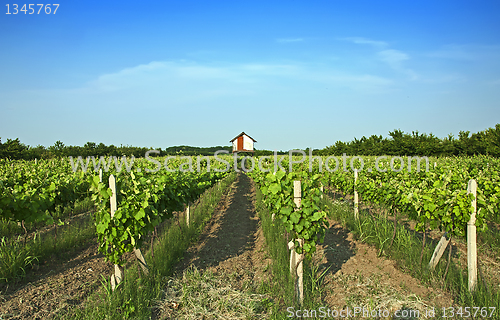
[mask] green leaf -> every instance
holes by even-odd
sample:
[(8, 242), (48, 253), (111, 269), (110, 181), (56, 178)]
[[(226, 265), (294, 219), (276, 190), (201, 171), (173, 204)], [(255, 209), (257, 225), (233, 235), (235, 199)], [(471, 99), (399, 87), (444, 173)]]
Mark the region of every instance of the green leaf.
[(300, 214), (295, 211), (290, 215), (290, 220), (293, 224), (297, 224), (299, 221), (301, 216), (300, 215)]
[(316, 213), (315, 211), (311, 220), (313, 221), (317, 221), (323, 218), (324, 216), (324, 212), (318, 211), (316, 211)]
[(144, 210), (145, 209), (141, 208), (134, 217), (137, 220), (141, 220), (146, 215)]
[(292, 211), (293, 211), (292, 208), (288, 207), (282, 207), (280, 211), (280, 214), (284, 216), (289, 216)]
[(106, 229), (107, 229), (108, 225), (109, 224), (105, 222), (101, 222), (97, 225), (96, 229), (97, 233), (103, 234)]
[(273, 184), (269, 187), (269, 191), (273, 193), (274, 194), (276, 194), (281, 191), (281, 185), (276, 183), (274, 184)]
[(276, 176), (277, 179), (280, 180), (287, 174), (285, 172), (280, 170), (281, 171), (277, 171), (275, 176)]

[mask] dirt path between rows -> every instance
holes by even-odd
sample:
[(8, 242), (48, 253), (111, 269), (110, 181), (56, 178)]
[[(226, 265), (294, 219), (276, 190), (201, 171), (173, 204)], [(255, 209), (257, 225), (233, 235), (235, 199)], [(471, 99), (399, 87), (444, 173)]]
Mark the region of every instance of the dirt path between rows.
[(250, 178), (243, 174), (239, 173), (228, 194), (220, 203), (210, 222), (206, 226), (197, 244), (189, 248), (186, 252), (183, 260), (177, 265), (175, 273), (179, 276), (186, 268), (193, 267), (202, 270), (210, 269), (216, 274), (232, 274), (237, 271), (236, 279), (241, 288), (246, 283), (258, 283), (262, 278), (262, 268), (271, 261), (265, 258), (264, 249), (264, 239), (255, 208), (255, 187)]

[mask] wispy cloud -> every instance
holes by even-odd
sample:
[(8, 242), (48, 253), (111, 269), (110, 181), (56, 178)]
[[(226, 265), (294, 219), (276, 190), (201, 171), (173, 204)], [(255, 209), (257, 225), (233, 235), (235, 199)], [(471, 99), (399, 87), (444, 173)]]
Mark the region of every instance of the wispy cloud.
[(411, 80), (417, 79), (417, 74), (412, 70), (406, 67), (402, 64), (406, 61), (410, 59), (408, 54), (398, 50), (392, 49), (383, 50), (378, 52), (378, 55), (381, 61), (382, 61), (391, 67), (393, 70), (407, 74)]
[(385, 92), (387, 88), (393, 86), (393, 80), (371, 74), (343, 71), (333, 66), (328, 67), (299, 63), (278, 63), (202, 64), (189, 61), (156, 61), (147, 64), (125, 69), (115, 73), (102, 75), (83, 88), (77, 89), (95, 93), (117, 93), (122, 92), (126, 95), (137, 93), (171, 98), (179, 101), (211, 99), (215, 97), (246, 95), (258, 95), (273, 88), (288, 88), (285, 90), (299, 90), (303, 87), (317, 87), (318, 82), (331, 89), (349, 88), (359, 92)]
[(426, 78), (420, 78), (419, 80), (425, 83), (435, 84), (454, 83), (463, 83), (467, 81), (467, 77), (464, 75), (455, 73), (453, 74), (448, 74)]
[(405, 53), (401, 51), (392, 49), (387, 49), (389, 50), (385, 50), (378, 52), (378, 54), (381, 60), (385, 62), (390, 66), (395, 69), (399, 69), (403, 67), (402, 66), (403, 61), (409, 60), (409, 56)]
[(279, 43), (286, 43), (301, 42), (305, 40), (302, 38), (280, 38), (276, 40)]
[(339, 40), (353, 42), (351, 43), (360, 44), (371, 45), (371, 46), (379, 48), (384, 48), (388, 46), (388, 43), (381, 41), (373, 40), (361, 37), (345, 37), (343, 38), (339, 38)]
[(355, 44), (366, 45), (371, 46), (375, 50), (377, 55), (376, 58), (386, 64), (395, 71), (406, 74), (411, 80), (416, 80), (418, 77), (416, 72), (404, 66), (404, 62), (410, 59), (409, 55), (400, 50), (390, 49), (388, 43), (384, 41), (374, 40), (361, 37), (345, 37), (338, 40), (347, 41)]
[(500, 59), (500, 45), (489, 45), (467, 44), (460, 45), (454, 44), (449, 44), (451, 45), (446, 45), (435, 51), (427, 53), (427, 56), (437, 58), (456, 60), (471, 61), (487, 60)]
[(362, 75), (333, 75), (325, 78), (333, 83), (349, 83), (353, 84), (353, 83), (380, 87), (391, 86), (394, 82), (390, 79), (382, 77), (366, 74)]

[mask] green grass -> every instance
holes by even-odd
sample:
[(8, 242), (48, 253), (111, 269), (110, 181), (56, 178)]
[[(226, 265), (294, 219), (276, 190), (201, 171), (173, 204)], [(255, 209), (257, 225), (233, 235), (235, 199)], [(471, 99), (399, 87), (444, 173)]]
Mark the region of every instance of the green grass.
[(71, 254), (72, 251), (86, 245), (87, 241), (95, 237), (95, 226), (93, 221), (89, 215), (78, 219), (73, 220), (72, 223), (57, 227), (57, 235), (55, 229), (40, 235), (36, 233), (32, 239), (25, 241), (23, 236), (19, 236), (15, 239), (8, 241), (4, 236), (0, 240), (0, 283), (4, 282), (8, 282), (22, 278), (33, 265), (47, 259), (54, 254)]
[(489, 229), (484, 232), (478, 233), (478, 241), (481, 245), (486, 247), (493, 252), (496, 256), (500, 256), (500, 226), (497, 224), (493, 223), (489, 223), (488, 228)]

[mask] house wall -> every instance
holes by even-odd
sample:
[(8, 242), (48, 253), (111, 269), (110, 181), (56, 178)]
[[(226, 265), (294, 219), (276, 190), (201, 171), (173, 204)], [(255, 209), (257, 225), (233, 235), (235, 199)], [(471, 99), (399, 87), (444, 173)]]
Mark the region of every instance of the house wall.
[(246, 151), (252, 151), (254, 150), (253, 145), (254, 143), (252, 139), (245, 135), (241, 136), (236, 139), (232, 141), (232, 144), (233, 152), (245, 150)]
[(246, 136), (243, 136), (243, 149), (246, 150), (253, 151), (253, 140)]

